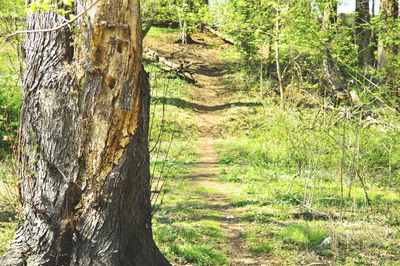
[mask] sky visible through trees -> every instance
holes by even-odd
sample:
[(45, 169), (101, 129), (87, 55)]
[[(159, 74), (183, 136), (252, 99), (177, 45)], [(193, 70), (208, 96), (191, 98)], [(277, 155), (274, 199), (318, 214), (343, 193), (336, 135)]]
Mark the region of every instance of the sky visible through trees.
[[(356, 1), (354, 0), (343, 0), (338, 6), (338, 13), (351, 13), (355, 11), (356, 3)], [(375, 1), (375, 14), (379, 12), (379, 8), (380, 0), (370, 0), (370, 11), (372, 11), (372, 2)], [(210, 2), (211, 5), (214, 1), (218, 2), (222, 2), (225, 0), (215, 0)]]

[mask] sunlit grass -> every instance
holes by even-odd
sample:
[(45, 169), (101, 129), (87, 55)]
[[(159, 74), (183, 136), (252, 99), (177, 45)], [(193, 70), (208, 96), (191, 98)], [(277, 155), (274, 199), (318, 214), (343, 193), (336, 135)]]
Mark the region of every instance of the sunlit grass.
[(8, 249), (11, 242), (13, 240), (17, 224), (16, 222), (11, 221), (9, 222), (0, 222), (0, 255), (1, 255)]

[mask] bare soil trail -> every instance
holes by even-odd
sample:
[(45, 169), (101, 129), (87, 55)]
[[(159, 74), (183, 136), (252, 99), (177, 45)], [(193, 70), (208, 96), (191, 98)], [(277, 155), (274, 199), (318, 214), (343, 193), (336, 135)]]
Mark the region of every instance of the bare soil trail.
[(198, 34), (192, 37), (201, 44), (185, 45), (175, 44), (172, 39), (149, 39), (145, 40), (144, 46), (153, 49), (163, 56), (175, 63), (190, 62), (194, 78), (196, 79), (199, 93), (193, 97), (193, 103), (197, 105), (195, 116), (200, 128), (200, 137), (197, 148), (198, 162), (192, 170), (191, 186), (195, 188), (203, 188), (209, 192), (198, 194), (202, 201), (210, 206), (221, 215), (220, 226), (229, 246), (229, 256), (231, 260), (231, 265), (268, 265), (265, 260), (250, 253), (243, 236), (242, 224), (229, 202), (232, 197), (232, 188), (228, 188), (226, 183), (219, 180), (219, 158), (215, 147), (220, 137), (218, 126), (224, 114), (224, 110), (230, 107), (227, 88), (222, 85), (221, 81), (228, 72), (228, 66), (226, 62), (221, 62), (218, 55), (233, 47), (218, 38), (211, 35)]

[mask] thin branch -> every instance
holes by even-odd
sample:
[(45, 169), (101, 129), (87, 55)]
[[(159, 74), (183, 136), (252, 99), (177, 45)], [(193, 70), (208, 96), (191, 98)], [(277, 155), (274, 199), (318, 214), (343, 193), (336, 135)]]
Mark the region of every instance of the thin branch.
[(17, 31), (10, 35), (4, 37), (7, 39), (8, 39), (15, 36), (19, 34), (36, 33), (42, 33), (60, 30), (61, 29), (71, 24), (84, 15), (100, 1), (101, 0), (97, 0), (90, 6), (71, 20), (68, 20), (64, 23), (56, 27), (47, 29), (29, 30), (27, 30)]

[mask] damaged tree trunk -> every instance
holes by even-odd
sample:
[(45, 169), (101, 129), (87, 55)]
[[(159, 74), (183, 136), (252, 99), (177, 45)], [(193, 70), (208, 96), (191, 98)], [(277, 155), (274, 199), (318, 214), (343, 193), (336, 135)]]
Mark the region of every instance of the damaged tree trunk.
[[(23, 103), (21, 109), (18, 158), (22, 209), (22, 220), (9, 250), (0, 260), (0, 265), (169, 265), (168, 261), (161, 255), (152, 238), (149, 175), (148, 131), (149, 113), (149, 83), (141, 64), (142, 51), (139, 0), (130, 1), (120, 0), (100, 0), (79, 21), (75, 29), (63, 28), (57, 31), (29, 33), (25, 39), (26, 69), (23, 80)], [(65, 22), (59, 15), (48, 12), (27, 15), (27, 28), (31, 30), (53, 28)], [(75, 8), (79, 14), (97, 1), (94, 0), (77, 0)], [(72, 37), (71, 31), (78, 32)]]

